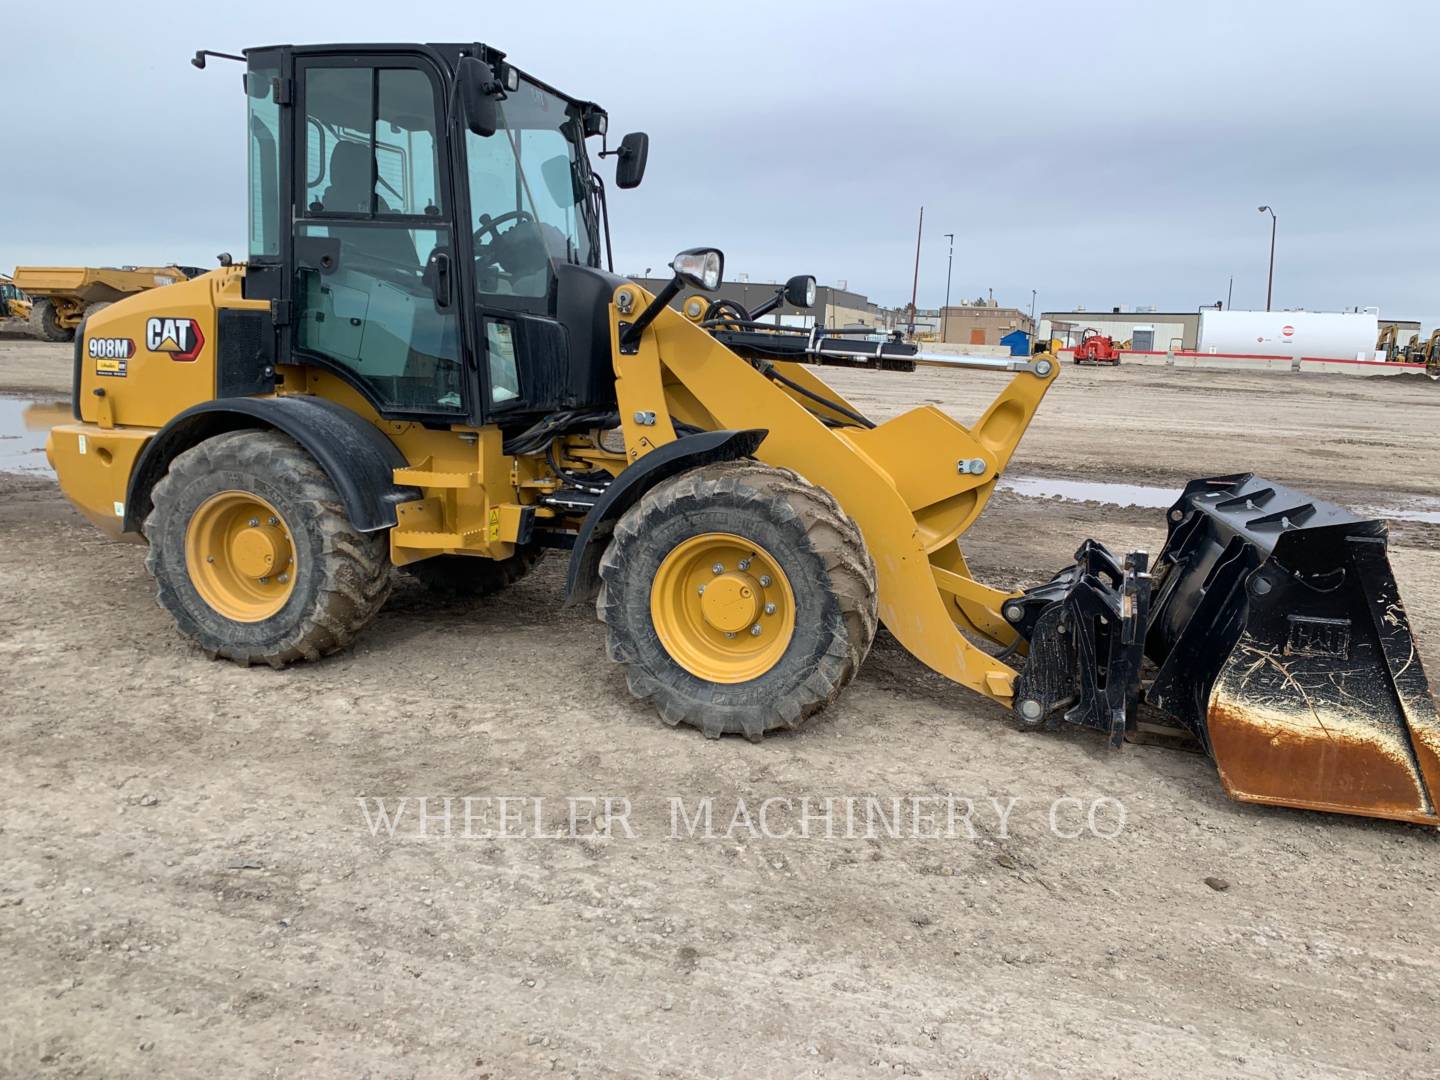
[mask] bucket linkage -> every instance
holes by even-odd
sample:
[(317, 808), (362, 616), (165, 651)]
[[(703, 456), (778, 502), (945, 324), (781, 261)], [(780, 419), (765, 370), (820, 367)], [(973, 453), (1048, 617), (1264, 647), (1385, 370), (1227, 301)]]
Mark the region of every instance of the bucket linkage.
[(1387, 526), (1248, 474), (1192, 480), (1168, 513), (1168, 539), (1150, 572), (1144, 552), (1118, 559), (1094, 540), (1080, 545), (1074, 565), (1004, 605), (1003, 614), (1030, 644), (1030, 655), (1014, 686), (1019, 722), (1034, 726), (1070, 722), (1104, 730), (1114, 746), (1136, 735), (1140, 702), (1165, 713), (1215, 761), (1226, 793), (1237, 800), (1440, 824), (1440, 722), (1386, 555)]

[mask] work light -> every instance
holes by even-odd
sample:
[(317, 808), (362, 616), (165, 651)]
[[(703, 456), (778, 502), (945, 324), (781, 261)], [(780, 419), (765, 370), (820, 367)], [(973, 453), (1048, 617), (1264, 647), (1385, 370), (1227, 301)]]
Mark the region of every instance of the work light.
[(715, 291), (721, 283), (723, 267), (723, 255), (718, 249), (696, 248), (679, 252), (670, 265), (675, 273), (687, 284), (706, 291)]

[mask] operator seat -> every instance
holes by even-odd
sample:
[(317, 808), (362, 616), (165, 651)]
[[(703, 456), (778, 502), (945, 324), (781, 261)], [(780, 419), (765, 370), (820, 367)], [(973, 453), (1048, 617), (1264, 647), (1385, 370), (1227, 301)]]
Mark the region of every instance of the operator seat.
[[(332, 152), (329, 167), (330, 183), (319, 202), (325, 211), (346, 213), (369, 214), (372, 191), (371, 149), (369, 144), (340, 140)], [(342, 243), (341, 266), (345, 265), (346, 249), (361, 255), (371, 255), (396, 264), (402, 269), (413, 268), (418, 275), (420, 267), (417, 249), (410, 231), (398, 228), (332, 228), (331, 233)], [(390, 213), (391, 209), (382, 196), (374, 195), (376, 213)]]

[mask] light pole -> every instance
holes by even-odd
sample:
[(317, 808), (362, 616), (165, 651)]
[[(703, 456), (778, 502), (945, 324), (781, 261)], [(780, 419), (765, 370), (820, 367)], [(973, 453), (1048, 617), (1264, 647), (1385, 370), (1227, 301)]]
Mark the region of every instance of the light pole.
[(1030, 342), (1033, 354), (1034, 344), (1038, 337), (1037, 328), (1035, 321), (1035, 312), (1037, 291), (1032, 288), (1032, 301), (1030, 309)]
[(1268, 212), (1272, 219), (1272, 231), (1270, 249), (1269, 271), (1267, 281), (1267, 295), (1266, 312), (1271, 310), (1273, 291), (1273, 280), (1275, 245), (1277, 218), (1272, 208), (1267, 205), (1262, 205), (1257, 210), (1262, 213)]
[(918, 277), (920, 262), (920, 255), (921, 241), (923, 237), (923, 206), (920, 206), (919, 223), (917, 229), (917, 243), (915, 261), (914, 277), (912, 285), (912, 296), (910, 304), (909, 335), (912, 342), (915, 338), (916, 332), (918, 285)]
[(947, 318), (946, 311), (949, 306), (951, 283), (951, 274), (953, 267), (953, 233), (942, 234), (949, 242), (949, 248), (947, 260), (947, 280), (944, 306), (941, 311), (941, 327), (942, 343), (947, 342)]

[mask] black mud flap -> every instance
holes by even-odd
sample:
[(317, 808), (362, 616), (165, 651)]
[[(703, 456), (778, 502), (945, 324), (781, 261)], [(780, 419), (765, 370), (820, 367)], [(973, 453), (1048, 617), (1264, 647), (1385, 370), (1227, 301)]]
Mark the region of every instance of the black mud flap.
[(1188, 728), (1214, 760), (1228, 795), (1240, 800), (1435, 824), (1440, 783), (1440, 722), (1388, 560), (1386, 526), (1248, 474), (1193, 480), (1169, 512), (1167, 543), (1155, 563), (1155, 593), (1145, 652), (1159, 669), (1144, 699)]
[(1060, 720), (1104, 731), (1112, 745), (1118, 747), (1133, 724), (1139, 693), (1150, 589), (1145, 552), (1127, 554), (1123, 564), (1099, 542), (1087, 539), (1076, 552), (1075, 562), (1050, 581), (1005, 604), (1004, 614), (1030, 642), (1029, 656), (1014, 688), (1015, 712), (1026, 726), (1054, 725)]

